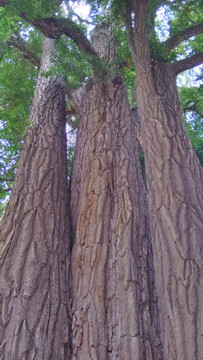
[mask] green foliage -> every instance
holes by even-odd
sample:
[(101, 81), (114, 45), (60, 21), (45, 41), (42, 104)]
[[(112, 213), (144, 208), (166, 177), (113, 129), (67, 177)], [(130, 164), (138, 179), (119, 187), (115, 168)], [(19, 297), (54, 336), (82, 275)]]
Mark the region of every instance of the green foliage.
[(99, 13), (101, 8), (103, 9), (103, 7), (108, 6), (110, 5), (108, 4), (112, 2), (108, 0), (88, 0), (85, 2), (91, 6), (91, 14), (96, 14), (96, 13), (98, 14)]
[(69, 146), (68, 149), (67, 153), (68, 163), (68, 181), (70, 185), (71, 172), (72, 168), (73, 157), (74, 157), (75, 146)]
[(21, 134), (23, 129), (25, 128), (24, 123), (28, 124), (27, 122), (30, 106), (32, 100), (34, 89), (35, 84), (38, 72), (36, 68), (26, 60), (22, 58), (19, 52), (9, 49), (4, 57), (4, 61), (0, 63), (1, 78), (0, 91), (0, 122), (7, 125), (3, 127), (4, 131), (7, 127), (9, 134), (9, 131), (15, 132), (18, 139), (17, 141), (19, 141), (17, 134)]
[(170, 6), (171, 12), (172, 10), (172, 15), (170, 19), (170, 36), (173, 36), (177, 34), (180, 30), (184, 30), (186, 28), (202, 22), (203, 20), (203, 5), (202, 1), (198, 1), (189, 0), (185, 1), (173, 1)]
[(179, 87), (179, 94), (182, 106), (184, 111), (185, 117), (185, 123), (186, 129), (192, 143), (194, 149), (199, 159), (202, 166), (203, 166), (203, 85), (199, 88), (195, 87)]
[(58, 0), (48, 0), (50, 1), (44, 0), (10, 0), (8, 6), (6, 6), (7, 11), (10, 16), (14, 16), (23, 12), (26, 13), (27, 17), (31, 19), (40, 18), (48, 16), (52, 16), (57, 10), (60, 3), (60, 1)]
[(51, 76), (59, 74), (64, 75), (66, 79), (66, 86), (68, 90), (74, 89), (80, 87), (87, 78), (91, 78), (93, 75), (91, 63), (92, 63), (92, 56), (86, 56), (79, 50), (77, 46), (73, 40), (69, 39), (65, 36), (63, 36), (55, 41), (55, 45), (58, 51), (52, 55), (54, 65), (47, 73), (42, 75)]
[(168, 52), (166, 52), (164, 43), (163, 43), (159, 41), (156, 33), (152, 32), (148, 34), (148, 40), (150, 44), (150, 47), (151, 59), (156, 60), (167, 62), (171, 62), (170, 61), (175, 59), (176, 57), (173, 53), (173, 57), (169, 56)]
[(12, 146), (12, 142), (5, 141), (1, 141), (0, 146), (0, 219), (2, 215), (10, 194), (11, 188), (12, 190), (15, 175), (16, 171), (17, 163), (19, 152), (15, 151), (15, 143), (13, 147)]
[(115, 28), (115, 34), (117, 41), (118, 46), (117, 47), (117, 62), (120, 63), (126, 62), (131, 56), (128, 44), (128, 40), (126, 30), (122, 23), (121, 24), (117, 24), (119, 25)]
[(35, 84), (37, 77), (38, 71), (35, 67), (22, 57), (21, 52), (6, 47), (2, 60), (0, 63), (1, 81), (0, 86), (0, 201), (1, 205), (0, 208), (3, 212), (10, 191), (5, 189), (11, 189), (16, 171), (19, 153), (21, 148), (26, 129), (29, 123), (29, 112), (33, 96)]
[(203, 115), (203, 86), (197, 87), (187, 87), (183, 86), (179, 88), (179, 94), (181, 102), (184, 112), (191, 111), (192, 111), (192, 116), (200, 119)]
[[(0, 70), (1, 74), (0, 93), (0, 217), (7, 201), (16, 171), (18, 158), (26, 129), (29, 124), (28, 118), (38, 72), (36, 68), (26, 60), (18, 50), (9, 48), (7, 42), (14, 33), (25, 42), (27, 49), (31, 51), (40, 59), (41, 51), (42, 35), (17, 15), (24, 11), (30, 19), (55, 15), (62, 16), (64, 11), (59, 8), (59, 0), (10, 0), (9, 5), (4, 8), (0, 8)], [(108, 64), (91, 55), (84, 55), (78, 48), (74, 41), (63, 36), (55, 42), (58, 49), (58, 55), (53, 55), (56, 65), (45, 75), (48, 76), (60, 73), (66, 77), (67, 91), (74, 89), (91, 80), (94, 71), (102, 80), (104, 72), (116, 75), (122, 75), (127, 86), (132, 106), (136, 105), (134, 95), (131, 90), (134, 88), (135, 72), (128, 45), (126, 30), (123, 22), (126, 0), (86, 0), (91, 8), (90, 15), (95, 25), (106, 19), (113, 25), (118, 43), (118, 54), (115, 64)], [(200, 23), (203, 19), (202, 1), (192, 0), (176, 1), (172, 0), (164, 2), (156, 0), (151, 0), (149, 3), (147, 23), (148, 40), (150, 45), (151, 55), (154, 60), (160, 60), (169, 62), (200, 52), (202, 44), (202, 34), (182, 43), (170, 52), (166, 52), (164, 42), (169, 36), (174, 36), (187, 27)], [(203, 165), (203, 141), (202, 124), (203, 102), (201, 89), (182, 86), (179, 90), (182, 105), (185, 110), (186, 127), (194, 148)], [(70, 166), (74, 151), (74, 146), (70, 146), (68, 150), (69, 161), (68, 166), (70, 177)], [(88, 25), (80, 24), (80, 29), (86, 34)], [(161, 9), (164, 13), (163, 21), (157, 14)], [(144, 159), (141, 153), (140, 161), (144, 173)]]
[[(203, 130), (202, 132), (203, 125), (203, 121), (198, 119), (195, 120), (193, 119), (192, 118), (190, 122), (186, 121), (186, 129), (192, 143), (194, 149), (199, 159), (202, 166), (203, 166)], [(201, 127), (201, 130), (197, 129)]]
[[(154, 59), (172, 62), (172, 61), (180, 59), (180, 55), (183, 58), (199, 52), (202, 48), (203, 35), (198, 35), (187, 41), (184, 41), (173, 50), (169, 52), (166, 52), (164, 46), (164, 42), (167, 38), (172, 37), (176, 35), (181, 31), (185, 29), (200, 23), (203, 21), (203, 3), (199, 1), (192, 1), (175, 1), (167, 2), (167, 5), (162, 5), (156, 8), (154, 5), (154, 10), (156, 10), (156, 15), (154, 18), (154, 28), (148, 24), (148, 37), (152, 56)], [(155, 4), (157, 2), (152, 0), (151, 4)]]
[(0, 42), (2, 43), (10, 39), (10, 37), (14, 34), (12, 33), (18, 32), (20, 31), (22, 26), (22, 22), (19, 17), (15, 15), (12, 18), (9, 14), (7, 6), (6, 8), (0, 8), (0, 17), (1, 21), (0, 22)]

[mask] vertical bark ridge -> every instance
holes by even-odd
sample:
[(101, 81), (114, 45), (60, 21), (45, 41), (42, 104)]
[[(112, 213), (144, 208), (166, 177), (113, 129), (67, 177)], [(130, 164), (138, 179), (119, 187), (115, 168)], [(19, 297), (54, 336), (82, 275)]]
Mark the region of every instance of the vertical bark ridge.
[[(67, 187), (67, 169), (65, 123), (65, 101), (63, 80), (60, 76), (46, 77), (39, 75), (30, 116), (31, 126), (27, 132), (19, 162), (18, 170), (8, 207), (1, 226), (0, 245), (0, 292), (1, 312), (0, 335), (0, 359), (5, 360), (31, 360), (69, 359), (69, 331), (68, 327), (69, 317), (67, 275), (68, 277), (69, 249), (69, 229)], [(52, 40), (46, 39), (44, 43), (44, 50), (42, 62), (42, 71), (48, 69), (50, 65), (50, 51), (54, 49)]]
[(203, 209), (202, 169), (196, 156), (185, 130), (183, 115), (178, 97), (175, 80), (175, 75), (172, 71), (169, 64), (163, 64), (155, 63), (147, 76), (143, 73), (138, 73), (136, 85), (139, 110), (143, 126), (144, 141), (143, 143), (145, 154), (147, 182), (150, 201), (151, 227), (153, 240), (156, 281), (160, 304), (162, 330), (165, 352), (165, 358), (171, 360), (179, 359), (184, 360), (201, 360), (203, 351), (203, 321), (201, 316), (203, 308), (202, 294), (203, 290), (203, 259), (202, 255)]
[(137, 157), (137, 146), (135, 136), (135, 130), (125, 88), (121, 80), (117, 78), (111, 78), (107, 81), (95, 83), (90, 90), (84, 90), (80, 108), (80, 122), (72, 173), (71, 198), (71, 208), (74, 239), (71, 262), (72, 266), (73, 316), (73, 359), (95, 360), (112, 359), (147, 359), (161, 359), (161, 349), (156, 292), (154, 287), (152, 253), (149, 230), (147, 226), (147, 216), (143, 183)]

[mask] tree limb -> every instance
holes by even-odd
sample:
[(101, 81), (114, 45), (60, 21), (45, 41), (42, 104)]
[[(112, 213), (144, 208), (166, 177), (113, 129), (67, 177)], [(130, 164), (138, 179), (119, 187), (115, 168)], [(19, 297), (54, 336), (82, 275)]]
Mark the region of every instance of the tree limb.
[(144, 72), (146, 72), (149, 67), (150, 63), (150, 53), (149, 46), (147, 38), (146, 29), (146, 22), (148, 7), (149, 0), (136, 0), (135, 7), (135, 42), (136, 54), (137, 60), (135, 58), (135, 63), (137, 62), (137, 65), (135, 65), (138, 75), (139, 71)]
[[(73, 39), (77, 44), (80, 50), (87, 54), (91, 54), (94, 55), (94, 58), (100, 60), (98, 55), (92, 46), (90, 42), (76, 23), (70, 19), (49, 17), (48, 18), (44, 18), (32, 20), (28, 18), (25, 12), (21, 12), (20, 16), (26, 21), (35, 27), (45, 36), (49, 38), (57, 39), (63, 34)], [(0, 6), (5, 6), (10, 0), (0, 0)]]
[(85, 23), (89, 25), (93, 25), (96, 23), (86, 20), (88, 19), (84, 19), (80, 17), (77, 13), (73, 12), (73, 16), (77, 17), (77, 19), (78, 19), (80, 23)]
[(132, 0), (128, 0), (126, 3), (125, 13), (125, 17), (126, 27), (128, 35), (128, 39), (130, 50), (134, 53), (136, 53), (135, 45), (134, 40), (134, 30), (132, 24), (132, 17), (131, 19), (132, 14), (133, 2)]
[(1, 192), (8, 192), (12, 190), (12, 188), (4, 188), (6, 189), (1, 189)]
[(21, 17), (35, 27), (47, 37), (55, 39), (57, 39), (62, 35), (64, 34), (73, 39), (77, 44), (81, 51), (94, 55), (98, 58), (98, 56), (94, 49), (89, 41), (83, 33), (77, 24), (74, 23), (71, 19), (57, 18), (51, 17), (47, 18), (43, 18), (34, 20), (28, 19), (25, 13), (20, 13)]
[(7, 40), (7, 43), (8, 45), (13, 47), (21, 51), (25, 59), (26, 59), (31, 62), (31, 63), (39, 68), (40, 68), (40, 59), (36, 56), (35, 55), (32, 51), (28, 50), (23, 42), (17, 37), (12, 36), (8, 42)]
[(191, 37), (197, 35), (201, 33), (203, 33), (203, 23), (200, 23), (200, 24), (192, 26), (181, 31), (176, 35), (172, 37), (165, 41), (165, 47), (168, 52), (180, 44), (182, 41), (187, 40)]
[(197, 111), (197, 105), (199, 101), (199, 98), (195, 103), (191, 102), (193, 103), (189, 106), (183, 107), (183, 112), (186, 113), (188, 111)]
[(0, 181), (3, 182), (13, 182), (14, 180), (14, 178), (0, 178)]
[(145, 37), (146, 29), (146, 20), (147, 14), (148, 0), (137, 0), (136, 3), (135, 15), (136, 14), (135, 30), (138, 37)]
[(176, 75), (180, 74), (179, 73), (192, 68), (203, 63), (203, 51), (198, 54), (196, 54), (183, 60), (180, 60), (173, 63), (171, 65)]

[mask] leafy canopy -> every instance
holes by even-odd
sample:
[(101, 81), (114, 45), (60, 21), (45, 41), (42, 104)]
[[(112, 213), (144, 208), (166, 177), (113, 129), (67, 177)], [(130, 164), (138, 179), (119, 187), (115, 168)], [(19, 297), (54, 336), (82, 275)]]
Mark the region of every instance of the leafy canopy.
[[(10, 0), (9, 5), (0, 9), (0, 69), (1, 73), (0, 98), (0, 213), (3, 208), (13, 183), (19, 154), (27, 127), (29, 123), (29, 114), (39, 69), (25, 58), (25, 54), (8, 43), (12, 37), (23, 43), (27, 49), (40, 60), (41, 52), (42, 36), (40, 32), (32, 27), (19, 16), (22, 12), (26, 13), (27, 18), (32, 19), (54, 16), (59, 17), (69, 16), (75, 21), (86, 36), (90, 37), (90, 32), (88, 22), (92, 22), (91, 29), (105, 19), (114, 25), (115, 33), (118, 43), (117, 58), (113, 67), (106, 64), (102, 65), (105, 71), (116, 71), (123, 76), (129, 91), (132, 106), (137, 105), (131, 94), (134, 87), (135, 71), (131, 59), (124, 19), (126, 0), (86, 0), (90, 7), (90, 13), (88, 21), (82, 22), (80, 18), (69, 13), (64, 15), (64, 6), (60, 7), (60, 1), (56, 0), (20, 0)], [(150, 0), (148, 10), (147, 27), (148, 39), (152, 58), (166, 62), (172, 62), (196, 54), (201, 51), (201, 47), (203, 40), (202, 33), (180, 42), (169, 51), (166, 47), (167, 39), (174, 37), (186, 28), (200, 24), (203, 20), (203, 3), (199, 1)], [(70, 89), (79, 87), (93, 76), (92, 59), (90, 55), (84, 55), (78, 48), (77, 43), (63, 35), (56, 42), (58, 53), (55, 66), (48, 75), (60, 72), (66, 77), (67, 94)], [(203, 164), (203, 143), (202, 122), (203, 102), (201, 89), (197, 87), (185, 86), (179, 89), (180, 97), (185, 114), (186, 122), (186, 127), (198, 156)], [(202, 81), (201, 76), (197, 81)]]

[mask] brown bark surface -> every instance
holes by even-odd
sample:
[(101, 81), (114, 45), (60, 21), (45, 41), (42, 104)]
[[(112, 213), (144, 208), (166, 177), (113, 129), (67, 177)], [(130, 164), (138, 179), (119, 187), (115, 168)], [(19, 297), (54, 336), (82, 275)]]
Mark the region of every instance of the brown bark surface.
[(145, 155), (147, 184), (149, 195), (150, 216), (153, 245), (156, 282), (160, 307), (161, 325), (164, 349), (164, 359), (171, 360), (201, 360), (203, 352), (203, 297), (203, 247), (202, 243), (203, 225), (203, 173), (185, 129), (182, 109), (180, 105), (176, 85), (176, 65), (151, 61), (149, 49), (145, 32), (145, 21), (147, 5), (147, 1), (136, 0), (136, 24), (134, 44), (131, 48), (136, 69), (136, 90), (139, 112), (143, 128), (143, 144)]
[[(5, 360), (56, 360), (69, 359), (68, 351), (69, 339), (69, 316), (68, 311), (69, 294), (67, 284), (69, 244), (68, 207), (67, 190), (67, 169), (65, 123), (65, 108), (64, 85), (61, 77), (44, 77), (39, 75), (30, 116), (31, 126), (27, 133), (20, 158), (18, 170), (9, 205), (1, 225), (0, 244), (0, 302), (1, 306), (0, 331), (0, 359)], [(52, 40), (45, 39), (41, 70), (46, 71), (50, 65), (50, 53), (53, 49)]]
[(154, 73), (155, 87), (150, 87), (145, 75), (141, 76), (137, 85), (137, 91), (140, 113), (143, 122), (144, 144), (147, 184), (149, 194), (150, 204), (151, 230), (152, 230), (156, 280), (158, 290), (160, 307), (162, 330), (166, 359), (174, 360), (178, 359), (185, 360), (202, 360), (203, 348), (203, 320), (202, 316), (203, 310), (203, 248), (202, 244), (203, 224), (203, 196), (202, 185), (203, 181), (202, 170), (185, 130), (182, 110), (178, 100), (174, 74), (166, 67), (156, 71), (156, 76)]
[(80, 120), (72, 174), (71, 197), (71, 204), (73, 247), (71, 260), (72, 268), (72, 286), (73, 303), (72, 307), (73, 317), (73, 359), (94, 360), (118, 359), (139, 360), (162, 359), (157, 301), (154, 284), (151, 242), (147, 216), (145, 192), (138, 159), (135, 129), (125, 87), (120, 79), (111, 77), (107, 80), (93, 84), (91, 88), (76, 93), (76, 100), (81, 99), (80, 108)]

